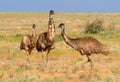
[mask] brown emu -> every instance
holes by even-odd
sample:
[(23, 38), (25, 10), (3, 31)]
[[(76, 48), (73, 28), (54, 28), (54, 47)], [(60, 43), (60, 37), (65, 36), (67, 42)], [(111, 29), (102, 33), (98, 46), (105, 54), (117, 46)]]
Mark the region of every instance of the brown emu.
[(105, 55), (109, 54), (108, 53), (108, 49), (107, 51), (100, 42), (96, 39), (90, 36), (87, 36), (73, 39), (68, 37), (65, 33), (65, 27), (64, 23), (61, 23), (61, 25), (60, 23), (58, 27), (61, 28), (61, 34), (65, 42), (70, 46), (76, 50), (80, 52), (81, 55), (86, 55), (88, 59), (84, 64), (88, 62), (90, 62), (91, 66), (91, 70), (92, 68), (92, 60), (88, 57), (92, 54), (97, 54), (101, 53)]
[(36, 26), (37, 25), (33, 24), (32, 29), (32, 34), (25, 35), (22, 39), (21, 41), (20, 48), (22, 50), (24, 50), (28, 52), (27, 57), (27, 62), (30, 63), (29, 57), (32, 51), (35, 46), (36, 42), (36, 35), (35, 28)]
[(36, 43), (36, 48), (38, 52), (42, 52), (42, 60), (44, 63), (44, 56), (43, 52), (46, 51), (47, 51), (46, 58), (46, 64), (48, 61), (48, 55), (51, 49), (52, 50), (54, 47), (54, 38), (55, 34), (54, 36), (55, 30), (55, 26), (53, 18), (54, 12), (53, 10), (50, 10), (49, 15), (48, 27), (48, 31), (40, 34)]

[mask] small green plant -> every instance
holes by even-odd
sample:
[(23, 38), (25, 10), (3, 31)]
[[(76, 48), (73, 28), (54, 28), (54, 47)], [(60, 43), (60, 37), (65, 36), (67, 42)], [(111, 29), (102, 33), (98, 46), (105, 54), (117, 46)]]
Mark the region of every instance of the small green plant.
[(17, 72), (18, 74), (23, 72), (25, 70), (21, 67), (17, 67), (19, 68), (16, 68), (15, 72), (16, 70), (16, 74)]
[(18, 82), (20, 81), (16, 78), (7, 78), (0, 81), (1, 82)]
[(52, 53), (54, 56), (62, 53), (60, 51), (58, 48), (55, 48), (53, 52), (52, 50)]
[(24, 77), (20, 78), (12, 77), (14, 78), (5, 78), (0, 80), (0, 82), (41, 82), (39, 81), (38, 80), (37, 76), (29, 76), (25, 75)]
[(79, 61), (83, 61), (83, 59), (84, 58), (80, 57), (79, 58), (78, 57), (74, 63), (81, 62)]
[(46, 78), (41, 82), (53, 82), (51, 78)]
[(40, 82), (38, 80), (38, 76), (34, 76), (29, 74), (26, 74), (21, 80), (20, 82)]
[(115, 79), (116, 78), (112, 75), (110, 76), (108, 76), (102, 79), (101, 82), (116, 82)]
[(63, 40), (60, 34), (58, 35), (56, 35), (55, 38), (56, 41), (63, 41)]
[(46, 78), (41, 82), (63, 82), (65, 80), (63, 78), (59, 77), (55, 77), (53, 78)]
[(0, 69), (0, 80), (4, 75), (4, 70)]
[(52, 82), (63, 82), (63, 78), (59, 77), (54, 77), (54, 81)]
[(5, 36), (1, 35), (0, 36), (0, 40), (6, 40)]
[(116, 46), (112, 47), (110, 51), (115, 54), (118, 55), (120, 53), (119, 49), (120, 51), (120, 47), (119, 46)]
[(91, 23), (89, 22), (86, 23), (85, 29), (85, 33), (87, 33), (94, 34), (99, 33), (104, 30), (103, 27), (103, 21), (98, 19), (97, 19)]
[(17, 34), (13, 36), (11, 36), (11, 37), (13, 41), (17, 42), (21, 41), (22, 36), (24, 35), (20, 34)]

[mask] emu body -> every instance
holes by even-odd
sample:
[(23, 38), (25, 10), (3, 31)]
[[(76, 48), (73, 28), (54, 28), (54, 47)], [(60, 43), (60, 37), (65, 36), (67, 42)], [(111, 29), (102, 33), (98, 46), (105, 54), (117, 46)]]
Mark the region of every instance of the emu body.
[(29, 34), (24, 36), (21, 41), (20, 46), (20, 50), (24, 50), (29, 53), (27, 55), (27, 60), (29, 64), (30, 62), (29, 57), (33, 49), (36, 45), (36, 36), (35, 29), (36, 25), (34, 23), (32, 29), (32, 34), (30, 36)]
[(65, 33), (65, 27), (64, 23), (62, 23), (57, 27), (61, 28), (61, 34), (65, 42), (70, 46), (79, 52), (80, 52), (81, 55), (86, 55), (88, 59), (89, 60), (84, 63), (90, 62), (91, 66), (91, 70), (92, 68), (92, 60), (88, 57), (92, 54), (97, 54), (101, 53), (105, 55), (109, 54), (108, 53), (108, 49), (107, 51), (102, 44), (100, 43), (102, 42), (100, 42), (96, 39), (90, 36), (82, 37), (73, 39), (68, 37)]
[(47, 51), (46, 58), (46, 64), (48, 61), (48, 55), (51, 49), (52, 50), (54, 47), (54, 38), (55, 34), (54, 36), (55, 30), (55, 26), (53, 18), (54, 12), (53, 10), (50, 10), (49, 15), (48, 27), (48, 31), (40, 34), (36, 43), (36, 48), (38, 52), (42, 52), (42, 60), (44, 63), (44, 56), (43, 52)]

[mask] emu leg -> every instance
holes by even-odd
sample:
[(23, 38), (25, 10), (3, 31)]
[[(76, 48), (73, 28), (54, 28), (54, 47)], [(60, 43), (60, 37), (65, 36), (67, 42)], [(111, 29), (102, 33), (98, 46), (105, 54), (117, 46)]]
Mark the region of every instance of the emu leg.
[(46, 56), (46, 63), (48, 63), (48, 54), (51, 53), (49, 52), (55, 48), (55, 47), (54, 43), (53, 43), (48, 50)]
[(88, 62), (90, 62), (91, 66), (91, 71), (93, 67), (92, 63), (92, 60), (90, 59), (88, 55), (87, 54)]
[[(55, 46), (53, 42), (53, 45), (50, 47), (49, 52), (49, 54), (51, 50), (55, 49)], [(49, 58), (52, 59), (52, 57), (53, 56), (49, 55)]]
[(42, 63), (44, 63), (44, 53), (42, 49)]
[(50, 51), (50, 48), (47, 52), (46, 57), (46, 63), (48, 63), (48, 55)]
[(30, 63), (29, 56), (30, 56), (27, 52), (27, 58), (26, 59), (27, 63), (31, 64)]
[(83, 63), (83, 65), (89, 62), (90, 62), (91, 67), (91, 71), (93, 67), (91, 59), (90, 60), (89, 55), (86, 55), (88, 59), (88, 60)]
[(30, 56), (32, 50), (29, 50), (29, 54), (27, 54), (27, 61), (30, 65), (30, 58), (29, 60)]
[(27, 61), (30, 65), (29, 55), (28, 53), (27, 56)]

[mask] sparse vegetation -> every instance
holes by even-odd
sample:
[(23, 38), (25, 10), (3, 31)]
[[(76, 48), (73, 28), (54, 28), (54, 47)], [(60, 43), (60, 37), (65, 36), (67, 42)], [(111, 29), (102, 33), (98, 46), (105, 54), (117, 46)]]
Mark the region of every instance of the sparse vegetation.
[(0, 40), (6, 40), (5, 37), (6, 36), (0, 35)]
[(0, 82), (39, 82), (36, 76), (24, 76), (21, 78), (14, 78), (16, 77), (10, 78), (6, 78), (2, 80), (0, 80)]
[(53, 78), (46, 78), (41, 82), (63, 82), (64, 81), (63, 78), (59, 77), (55, 77)]
[(21, 39), (23, 35), (21, 34), (15, 34), (17, 35), (13, 36), (14, 41), (16, 42), (20, 42)]
[[(55, 49), (50, 52), (49, 59), (50, 60), (47, 66), (47, 67), (43, 64), (41, 62), (41, 53), (37, 53), (35, 48), (31, 54), (31, 64), (26, 64), (26, 54), (24, 51), (20, 51), (19, 49), (20, 41), (22, 37), (23, 36), (31, 33), (31, 26), (34, 22), (36, 25), (36, 32), (38, 36), (40, 32), (41, 33), (47, 31), (48, 25), (47, 27), (48, 19), (48, 13), (45, 12), (41, 13), (41, 12), (36, 13), (28, 12), (30, 13), (25, 12), (20, 13), (16, 12), (0, 12), (0, 18), (2, 18), (2, 21), (0, 21), (1, 26), (0, 27), (0, 82), (119, 82), (120, 70), (120, 66), (119, 62), (120, 56), (120, 20), (120, 13), (67, 13), (57, 13), (55, 16), (56, 33), (55, 38)], [(83, 36), (91, 36), (97, 39), (110, 48), (110, 54), (106, 56), (98, 55), (100, 54), (92, 56), (94, 66), (92, 72), (90, 77), (89, 63), (85, 65), (85, 69), (82, 69), (81, 64), (86, 60), (86, 56), (81, 56), (80, 53), (67, 46), (63, 40), (60, 34), (60, 30), (57, 27), (59, 23), (61, 23), (62, 22), (66, 24), (66, 34), (71, 37), (75, 38)], [(88, 25), (90, 32), (86, 32), (86, 34), (84, 28)], [(94, 60), (97, 58), (99, 60)]]
[(19, 46), (15, 44), (12, 45), (12, 46), (8, 48), (8, 51), (9, 55), (7, 59), (20, 58), (20, 53)]
[(0, 69), (0, 80), (4, 75), (4, 70), (2, 69)]
[(19, 67), (15, 69), (15, 70), (17, 74), (22, 73), (24, 72), (24, 68), (23, 67)]
[(115, 77), (112, 75), (110, 75), (106, 77), (101, 80), (103, 82), (116, 82)]
[(83, 58), (82, 57), (78, 57), (75, 62), (75, 63), (83, 61)]

